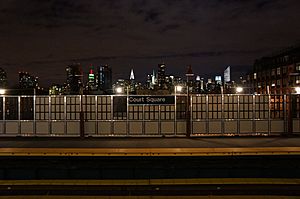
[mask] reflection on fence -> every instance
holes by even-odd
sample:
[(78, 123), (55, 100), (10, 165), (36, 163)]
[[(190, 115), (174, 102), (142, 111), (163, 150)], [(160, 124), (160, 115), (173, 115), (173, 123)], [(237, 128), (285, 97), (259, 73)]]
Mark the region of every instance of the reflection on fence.
[[(77, 136), (81, 135), (88, 136), (184, 136), (190, 133), (192, 136), (233, 135), (273, 135), (287, 133), (300, 133), (300, 95), (229, 95), (190, 95), (188, 100), (186, 95), (181, 95), (173, 96), (175, 99), (173, 104), (128, 104), (128, 96), (116, 95), (80, 96), (82, 95), (54, 96), (0, 96), (0, 136), (24, 136), (28, 135), (35, 136)], [(187, 100), (191, 101), (187, 107)], [(190, 113), (190, 117), (186, 116)]]

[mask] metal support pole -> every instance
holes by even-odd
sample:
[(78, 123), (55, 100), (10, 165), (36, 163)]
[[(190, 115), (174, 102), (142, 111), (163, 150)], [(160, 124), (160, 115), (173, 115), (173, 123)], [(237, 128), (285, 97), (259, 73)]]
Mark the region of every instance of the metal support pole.
[(187, 84), (187, 93), (186, 108), (186, 137), (188, 137), (189, 138), (191, 134), (190, 121), (191, 123), (190, 112), (190, 98), (189, 91), (189, 87)]
[(3, 97), (3, 102), (2, 107), (3, 111), (2, 115), (3, 113), (3, 134), (6, 134), (6, 106), (5, 105), (6, 101), (4, 95)]
[(98, 131), (98, 96), (95, 96), (95, 134), (98, 135), (99, 134)]
[(161, 105), (158, 106), (159, 110), (159, 120), (158, 131), (159, 135), (162, 135), (161, 128)]
[(127, 105), (126, 110), (126, 136), (129, 136), (130, 131), (129, 120), (129, 98), (128, 87), (126, 87), (126, 94), (127, 92), (126, 97), (126, 107)]
[(282, 96), (285, 98), (283, 98), (284, 102), (283, 100), (284, 105), (283, 103), (284, 113), (283, 112), (284, 116), (283, 114), (284, 117), (284, 131), (282, 135), (283, 135), (287, 134), (288, 130), (288, 117), (287, 113), (288, 115), (287, 111), (288, 107), (287, 106), (287, 95)]
[(175, 89), (174, 97), (175, 99), (174, 100), (175, 104), (174, 109), (174, 135), (177, 136), (177, 101), (176, 90), (176, 86), (175, 88), (174, 91)]
[(83, 96), (81, 93), (80, 98), (80, 138), (84, 138), (85, 137), (84, 124), (84, 118), (83, 103)]
[(209, 97), (207, 93), (205, 97), (206, 101), (206, 133), (209, 134)]
[(143, 105), (142, 108), (143, 108), (142, 113), (143, 120), (142, 121), (142, 135), (143, 135), (147, 134), (145, 132), (145, 105)]
[(252, 133), (256, 133), (256, 109), (255, 105), (256, 106), (255, 102), (256, 98), (255, 99), (255, 94), (253, 94), (252, 99)]
[(293, 134), (293, 113), (292, 115), (293, 109), (293, 105), (292, 107), (293, 101), (293, 97), (291, 93), (289, 93), (288, 98), (288, 129), (287, 134), (288, 136)]
[(237, 125), (237, 132), (239, 136), (240, 134), (240, 94), (239, 96), (238, 94), (237, 99), (238, 105), (237, 103), (238, 109), (238, 114), (237, 112), (238, 115), (237, 120), (238, 118)]
[(36, 95), (34, 91), (33, 102), (33, 132), (36, 137), (37, 132), (36, 131)]
[(268, 98), (268, 136), (270, 136), (271, 132), (271, 96), (269, 93)]
[(192, 118), (193, 110), (192, 108), (193, 104), (193, 96), (190, 96), (190, 104), (189, 109), (190, 107), (189, 111), (190, 109), (190, 115), (189, 113), (190, 117), (190, 126), (189, 124), (190, 128), (190, 133), (192, 136), (193, 132), (193, 116)]
[(64, 98), (64, 135), (67, 135), (67, 100), (65, 95)]
[(114, 114), (113, 110), (114, 112), (113, 108), (114, 109), (113, 99), (113, 95), (110, 96), (111, 111), (111, 116), (110, 120), (111, 122), (110, 135), (114, 135), (114, 117), (113, 112)]
[(21, 133), (21, 98), (19, 95), (17, 99), (18, 99), (18, 134), (20, 137)]
[(49, 96), (48, 99), (48, 115), (49, 113), (48, 118), (48, 132), (50, 136), (52, 133), (52, 118), (51, 107), (52, 109), (51, 104), (51, 96)]
[(222, 136), (224, 135), (225, 131), (225, 115), (224, 111), (225, 107), (224, 103), (224, 99), (223, 86), (221, 88), (221, 132)]

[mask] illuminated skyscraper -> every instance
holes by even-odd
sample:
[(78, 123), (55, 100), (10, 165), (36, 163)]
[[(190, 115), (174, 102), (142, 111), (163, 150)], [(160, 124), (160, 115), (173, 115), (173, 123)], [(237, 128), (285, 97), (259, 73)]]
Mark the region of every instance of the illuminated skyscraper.
[(156, 86), (157, 80), (156, 75), (154, 69), (151, 76), (151, 86), (153, 89), (155, 84)]
[(201, 80), (200, 76), (197, 76), (196, 78), (194, 91), (196, 92), (194, 93), (201, 93), (202, 89), (201, 91)]
[(7, 86), (7, 73), (3, 70), (5, 69), (0, 68), (0, 88), (6, 88)]
[(131, 69), (130, 76), (130, 80), (134, 80), (135, 78), (133, 69)]
[(136, 85), (134, 73), (133, 69), (132, 68), (130, 72), (129, 85), (129, 93), (135, 93), (136, 89)]
[(164, 89), (166, 87), (165, 78), (166, 74), (165, 76), (165, 64), (159, 64), (158, 67), (158, 75), (157, 79), (158, 83), (158, 87), (161, 89)]
[(97, 80), (98, 86), (98, 90), (102, 91), (107, 94), (113, 93), (112, 92), (112, 69), (107, 65), (103, 65), (105, 66), (99, 66), (98, 69), (98, 82)]
[(231, 81), (230, 76), (231, 78), (230, 71), (230, 66), (228, 66), (224, 72), (224, 83), (229, 83)]
[(88, 91), (92, 91), (97, 90), (96, 79), (95, 74), (94, 67), (92, 64), (89, 69), (88, 80), (88, 82), (87, 87)]
[(19, 88), (22, 89), (33, 89), (38, 88), (38, 77), (33, 76), (26, 72), (19, 72)]
[(69, 65), (66, 67), (67, 77), (66, 93), (69, 94), (80, 94), (83, 85), (82, 84), (82, 69), (80, 64), (78, 63), (70, 65)]

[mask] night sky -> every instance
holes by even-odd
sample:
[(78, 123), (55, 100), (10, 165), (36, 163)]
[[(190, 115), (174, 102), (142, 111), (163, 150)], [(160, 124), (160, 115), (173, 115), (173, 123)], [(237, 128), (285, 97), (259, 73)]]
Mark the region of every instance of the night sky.
[(294, 0), (147, 0), (54, 0), (0, 0), (0, 66), (7, 71), (10, 85), (16, 84), (18, 71), (27, 71), (40, 78), (40, 84), (47, 87), (52, 83), (63, 83), (66, 78), (65, 66), (73, 62), (80, 62), (87, 74), (89, 64), (108, 64), (112, 66), (114, 79), (121, 78), (129, 78), (130, 68), (134, 68), (137, 79), (141, 81), (146, 78), (146, 74), (157, 68), (157, 64), (162, 62), (166, 64), (168, 74), (184, 76), (187, 65), (191, 64), (195, 74), (205, 77), (212, 75), (222, 74), (224, 69), (229, 65), (233, 66), (234, 70), (247, 71), (256, 59), (292, 45), (299, 44), (300, 38), (300, 0)]

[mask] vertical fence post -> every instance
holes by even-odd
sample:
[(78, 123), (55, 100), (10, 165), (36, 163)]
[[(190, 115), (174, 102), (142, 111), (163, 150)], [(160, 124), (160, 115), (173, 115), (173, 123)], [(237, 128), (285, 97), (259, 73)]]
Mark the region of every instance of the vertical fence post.
[(293, 97), (291, 91), (288, 96), (289, 96), (288, 99), (288, 128), (287, 135), (292, 135), (293, 133), (293, 113), (292, 115), (293, 111)]
[(6, 134), (6, 109), (5, 111), (6, 107), (5, 105), (6, 101), (5, 97), (4, 95), (2, 99), (3, 101), (2, 107), (3, 111), (3, 114), (2, 112), (3, 116), (3, 134)]
[(51, 110), (52, 109), (51, 105), (52, 107), (51, 102), (51, 96), (49, 96), (48, 99), (48, 134), (51, 135), (52, 133), (52, 115)]
[(65, 95), (63, 99), (64, 99), (64, 135), (67, 135), (67, 100)]
[(21, 136), (21, 98), (19, 95), (17, 99), (18, 99), (18, 135)]
[(237, 132), (239, 136), (240, 134), (240, 94), (237, 95), (237, 100), (238, 104), (237, 102), (238, 114), (237, 112), (238, 115), (237, 120), (238, 118), (237, 125)]
[(284, 94), (283, 99), (284, 100), (283, 103), (284, 103), (283, 105), (283, 109), (284, 113), (283, 111), (284, 123), (284, 131), (282, 135), (285, 135), (288, 131), (288, 127), (286, 126), (288, 126), (287, 122), (288, 124), (287, 117), (288, 119), (287, 112), (287, 96), (285, 95)]
[(113, 95), (110, 95), (110, 99), (111, 109), (111, 118), (110, 122), (111, 120), (110, 135), (114, 135), (114, 117), (113, 112), (114, 106), (113, 99)]
[(224, 98), (223, 87), (221, 87), (221, 132), (222, 136), (224, 135), (225, 131), (225, 116), (224, 109), (225, 107), (224, 102)]
[(268, 94), (268, 136), (270, 136), (271, 132), (271, 96), (272, 95)]
[(98, 97), (96, 94), (95, 99), (95, 134), (98, 135)]
[(190, 133), (192, 136), (193, 132), (193, 97), (194, 96), (190, 95), (190, 126), (189, 124), (190, 128)]
[(143, 117), (142, 124), (142, 135), (143, 135), (147, 134), (145, 132), (145, 106), (143, 103), (143, 107), (141, 108), (143, 108), (142, 113), (142, 119)]
[(177, 135), (177, 101), (176, 92), (176, 88), (175, 86), (174, 93), (174, 99), (175, 97), (174, 102), (175, 102), (174, 109), (174, 133), (176, 137)]
[(186, 137), (188, 137), (189, 138), (191, 134), (191, 128), (190, 121), (191, 123), (190, 111), (191, 113), (190, 108), (190, 99), (189, 90), (189, 86), (187, 86), (187, 93), (186, 108)]
[(37, 132), (36, 131), (36, 95), (34, 91), (33, 102), (33, 132), (36, 137)]
[(128, 86), (126, 89), (127, 96), (126, 94), (126, 107), (127, 105), (126, 110), (126, 136), (129, 136), (130, 132), (128, 131), (130, 131), (130, 127), (129, 124), (130, 126), (129, 121), (129, 99), (128, 90)]
[(158, 106), (159, 110), (158, 109), (159, 113), (158, 112), (159, 115), (159, 122), (158, 129), (159, 135), (162, 135), (161, 126), (161, 105)]
[(80, 97), (80, 138), (84, 138), (85, 137), (84, 126), (84, 117), (83, 102), (83, 94), (81, 94)]
[(256, 97), (254, 93), (252, 96), (252, 101), (253, 99), (252, 104), (252, 133), (255, 134), (256, 132), (256, 105), (255, 100), (256, 102)]
[(205, 104), (206, 102), (206, 134), (209, 134), (209, 97), (207, 93), (205, 97), (206, 101)]

